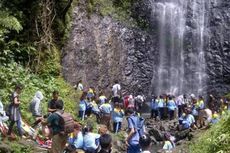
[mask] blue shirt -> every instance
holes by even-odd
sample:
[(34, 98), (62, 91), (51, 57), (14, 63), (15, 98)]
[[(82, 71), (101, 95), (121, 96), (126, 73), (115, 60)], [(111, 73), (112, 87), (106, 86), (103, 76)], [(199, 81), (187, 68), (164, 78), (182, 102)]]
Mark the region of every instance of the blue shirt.
[(163, 99), (159, 99), (157, 100), (158, 104), (159, 109), (160, 108), (164, 107), (165, 104), (163, 103), (165, 103)]
[(119, 110), (115, 108), (112, 114), (112, 118), (114, 122), (122, 122), (124, 114), (124, 112), (121, 108), (121, 110)]
[(189, 114), (188, 113), (186, 120), (187, 118), (187, 120), (189, 124), (190, 127), (191, 125), (191, 124), (195, 123), (195, 119), (193, 115)]
[(173, 100), (169, 100), (167, 106), (169, 110), (175, 110), (176, 109), (176, 105), (174, 101)]
[(96, 144), (96, 140), (100, 138), (100, 135), (95, 133), (93, 133), (89, 132), (85, 134), (83, 138), (84, 142), (83, 149), (87, 151), (94, 151), (98, 148), (99, 144)]
[[(138, 132), (135, 132), (129, 140), (128, 143), (132, 145), (136, 145), (140, 143), (139, 142), (140, 137)], [(133, 115), (131, 115), (128, 119), (128, 127), (130, 131), (133, 127), (135, 130), (135, 125), (133, 124), (136, 123), (137, 123), (138, 117)], [(132, 121), (130, 117), (132, 117), (133, 121)], [(133, 122), (134, 120), (134, 123)]]
[(76, 147), (74, 148), (81, 149), (83, 148), (84, 141), (83, 138), (83, 136), (82, 132), (79, 132), (76, 137), (72, 137), (68, 138), (68, 143), (73, 145)]
[(157, 101), (153, 99), (151, 102), (151, 109), (156, 110), (158, 109), (158, 105)]
[(86, 101), (85, 100), (81, 100), (79, 104), (79, 111), (85, 111), (86, 109)]
[(169, 141), (165, 141), (163, 148), (163, 150), (168, 150), (168, 151), (173, 149), (175, 146)]
[(112, 106), (110, 104), (106, 103), (104, 104), (102, 104), (99, 109), (100, 109), (102, 113), (110, 114), (112, 111)]

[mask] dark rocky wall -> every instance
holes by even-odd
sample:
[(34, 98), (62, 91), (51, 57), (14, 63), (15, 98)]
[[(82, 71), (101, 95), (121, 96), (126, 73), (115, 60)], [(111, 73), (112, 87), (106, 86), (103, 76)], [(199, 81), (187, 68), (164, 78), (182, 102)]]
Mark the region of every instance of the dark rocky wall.
[[(118, 79), (121, 83), (124, 92), (137, 93), (139, 89), (146, 94), (151, 95), (154, 89), (158, 57), (158, 42), (156, 21), (151, 18), (150, 2), (145, 0), (145, 3), (140, 3), (135, 5), (133, 17), (139, 19), (144, 17), (149, 25), (149, 30), (144, 30), (140, 28), (133, 28), (124, 24), (114, 20), (110, 17), (103, 17), (93, 13), (89, 19), (83, 5), (78, 6), (74, 10), (74, 16), (71, 34), (68, 42), (63, 50), (63, 55), (62, 62), (63, 70), (62, 72), (65, 79), (73, 85), (81, 78), (87, 87), (92, 86), (96, 87), (98, 89), (110, 89), (114, 81)], [(211, 0), (209, 14), (209, 43), (205, 43), (206, 52), (207, 70), (208, 77), (207, 84), (207, 91), (210, 92), (227, 93), (230, 89), (230, 4), (229, 0), (218, 0), (218, 3)], [(189, 22), (187, 22), (188, 26), (189, 29)]]
[(66, 80), (72, 84), (76, 84), (79, 79), (82, 79), (86, 87), (93, 86), (99, 89), (104, 89), (102, 90), (110, 89), (115, 80), (119, 80), (125, 92), (136, 92), (139, 88), (147, 92), (151, 80), (154, 62), (153, 56), (155, 53), (152, 45), (154, 40), (150, 38), (150, 35), (138, 29), (130, 28), (116, 21), (109, 17), (103, 17), (96, 14), (92, 14), (89, 19), (83, 5), (74, 9), (74, 17), (71, 34), (68, 42), (66, 46), (63, 50), (62, 67), (63, 65), (63, 75)]
[(230, 88), (230, 1), (228, 0), (219, 0), (217, 1), (212, 1), (211, 5), (210, 18), (210, 44), (206, 47), (208, 48), (206, 56), (207, 64), (207, 72), (209, 77), (208, 84), (208, 92), (214, 92), (225, 93), (229, 92)]

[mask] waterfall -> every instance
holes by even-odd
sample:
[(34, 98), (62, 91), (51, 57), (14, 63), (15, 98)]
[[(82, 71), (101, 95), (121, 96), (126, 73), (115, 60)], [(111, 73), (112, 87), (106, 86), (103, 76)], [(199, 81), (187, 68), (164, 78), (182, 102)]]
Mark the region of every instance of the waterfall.
[[(159, 42), (158, 45), (159, 52), (157, 60), (157, 74), (153, 74), (154, 82), (153, 88), (154, 86), (154, 93), (158, 95), (164, 93), (177, 94), (175, 95), (187, 93), (202, 94), (205, 92), (206, 82), (206, 72), (205, 47), (205, 40), (207, 28), (207, 24), (208, 20), (206, 16), (207, 5), (209, 0), (163, 0), (161, 1), (151, 0), (152, 14), (153, 18), (156, 18), (157, 23), (158, 27), (158, 38)], [(187, 25), (188, 18), (189, 14), (192, 25)], [(192, 15), (190, 9), (192, 9)]]

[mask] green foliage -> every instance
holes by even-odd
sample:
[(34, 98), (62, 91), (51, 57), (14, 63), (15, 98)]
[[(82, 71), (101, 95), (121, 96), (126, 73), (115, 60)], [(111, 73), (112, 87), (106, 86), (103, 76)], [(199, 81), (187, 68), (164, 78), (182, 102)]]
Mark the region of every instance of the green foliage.
[(10, 143), (11, 148), (13, 148), (13, 152), (16, 153), (32, 153), (33, 151), (33, 149), (31, 145), (20, 144), (16, 143)]
[(124, 23), (127, 25), (137, 27), (139, 27), (146, 30), (149, 26), (147, 21), (146, 21), (145, 17), (141, 16), (138, 16), (140, 15), (136, 13), (136, 3), (141, 3), (141, 1), (133, 0), (87, 0), (86, 3), (86, 7), (88, 14), (89, 18), (92, 13), (97, 13), (103, 16), (110, 16), (115, 19)]
[(87, 3), (87, 9), (89, 14), (96, 12), (103, 16), (111, 16), (118, 20), (123, 21), (127, 23), (132, 23), (134, 22), (132, 18), (131, 17), (131, 7), (134, 2), (135, 1), (129, 0), (118, 1), (116, 0), (88, 0)]
[(22, 26), (18, 20), (16, 19), (18, 18), (16, 18), (8, 13), (9, 12), (4, 11), (0, 11), (0, 34), (8, 32), (6, 31), (9, 30), (14, 30), (18, 32), (21, 30), (22, 30)]
[(229, 153), (230, 149), (230, 125), (230, 116), (229, 114), (225, 116), (224, 115), (221, 121), (217, 124), (212, 126), (211, 129), (210, 129), (203, 134), (201, 136), (195, 143), (190, 146), (190, 149), (191, 153)]
[(16, 63), (12, 63), (4, 66), (5, 67), (0, 67), (0, 95), (2, 98), (3, 104), (5, 104), (9, 103), (9, 97), (10, 93), (14, 90), (14, 86), (19, 83), (23, 85), (24, 87), (23, 91), (21, 94), (21, 110), (23, 119), (27, 121), (32, 122), (31, 114), (28, 110), (29, 104), (33, 97), (36, 91), (40, 90), (44, 95), (44, 99), (42, 104), (44, 109), (43, 108), (43, 112), (46, 112), (47, 110), (48, 101), (52, 98), (52, 94), (53, 90), (59, 90), (61, 99), (63, 99), (65, 108), (65, 110), (75, 115), (76, 113), (76, 102), (78, 98), (78, 96), (73, 88), (68, 84), (61, 78), (60, 77), (44, 76), (39, 76), (31, 73), (20, 65)]

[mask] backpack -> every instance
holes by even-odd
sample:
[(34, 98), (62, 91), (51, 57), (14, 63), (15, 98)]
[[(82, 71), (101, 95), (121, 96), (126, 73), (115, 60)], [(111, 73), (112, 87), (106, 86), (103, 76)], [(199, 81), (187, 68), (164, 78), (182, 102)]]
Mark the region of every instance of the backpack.
[(63, 112), (63, 113), (56, 111), (58, 112), (55, 112), (60, 118), (59, 124), (62, 126), (62, 131), (59, 133), (64, 134), (68, 134), (74, 132), (74, 128), (75, 122), (71, 114), (69, 113)]
[[(140, 137), (144, 135), (145, 133), (144, 125), (145, 119), (142, 117), (140, 117), (136, 115), (132, 116), (129, 117), (134, 126), (136, 132), (138, 132)], [(133, 118), (137, 117), (137, 121), (135, 123), (135, 119)]]

